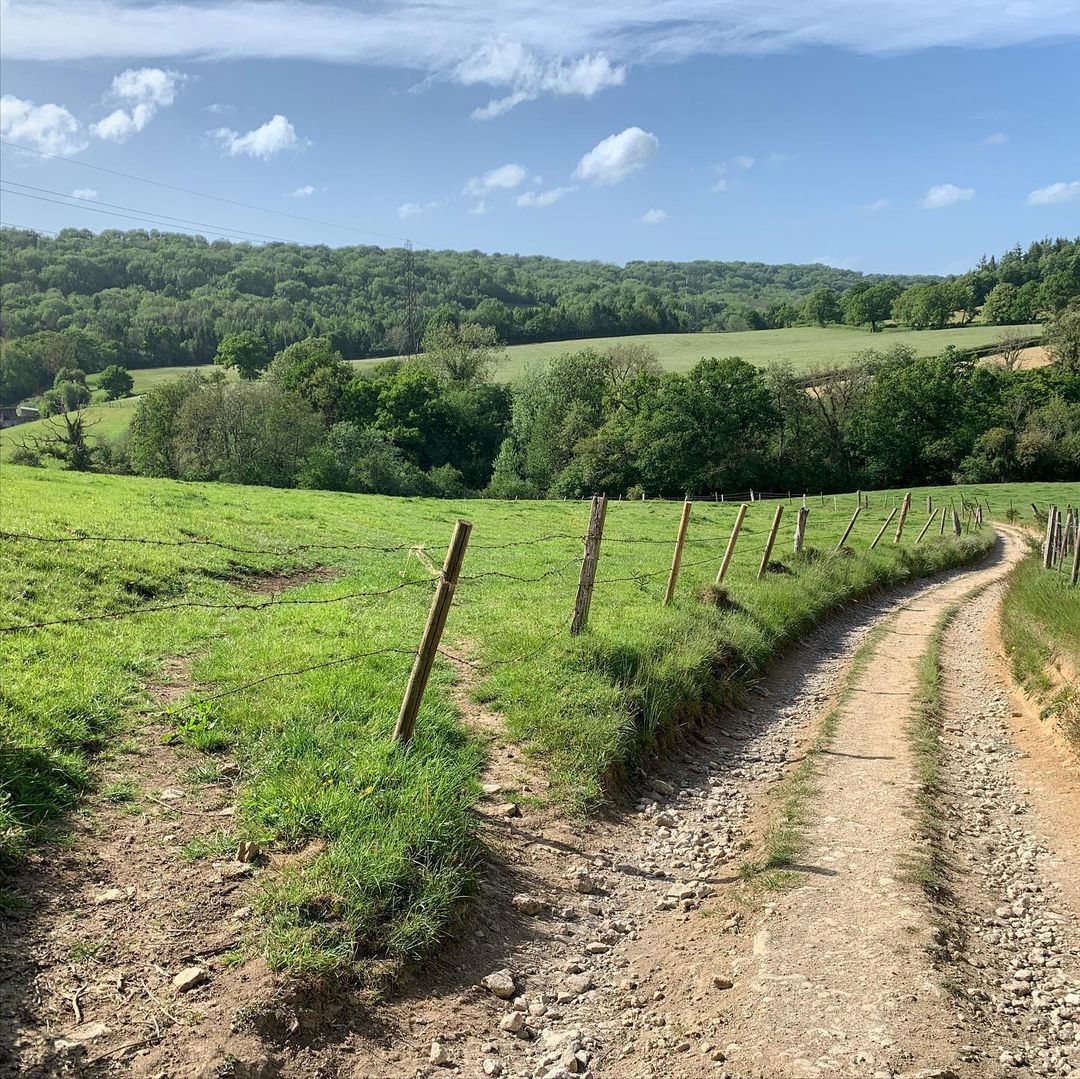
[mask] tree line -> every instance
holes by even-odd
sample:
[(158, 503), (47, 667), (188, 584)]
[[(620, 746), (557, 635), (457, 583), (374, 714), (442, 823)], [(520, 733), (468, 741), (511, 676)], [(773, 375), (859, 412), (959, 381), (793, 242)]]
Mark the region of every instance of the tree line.
[(43, 455), (58, 456), (70, 466), (172, 478), (401, 495), (518, 498), (575, 498), (599, 492), (630, 497), (675, 497), (761, 489), (804, 492), (968, 482), (1075, 479), (1080, 473), (1080, 307), (1078, 303), (1051, 319), (1049, 330), (1052, 364), (1027, 371), (982, 364), (952, 347), (927, 358), (904, 346), (865, 351), (842, 369), (822, 369), (809, 379), (782, 365), (761, 369), (735, 357), (703, 359), (687, 373), (663, 372), (649, 347), (630, 340), (606, 349), (568, 351), (509, 386), (490, 381), (502, 347), (493, 329), (448, 321), (429, 326), (419, 357), (388, 361), (358, 375), (326, 336), (290, 344), (240, 383), (194, 372), (152, 389), (139, 400), (129, 432), (116, 442), (95, 444), (79, 413), (15, 456), (22, 463), (37, 464)]

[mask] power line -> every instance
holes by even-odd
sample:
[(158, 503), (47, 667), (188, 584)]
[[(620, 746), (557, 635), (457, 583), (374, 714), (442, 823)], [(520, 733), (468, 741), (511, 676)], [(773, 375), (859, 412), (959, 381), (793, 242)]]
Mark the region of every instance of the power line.
[(124, 172), (50, 153), (0, 138), (0, 143), (16, 149), (84, 168), (223, 203), (308, 223), (341, 229), (363, 235), (407, 242), (407, 237), (309, 217), (180, 186)]
[[(215, 226), (192, 227), (178, 224), (174, 222), (144, 214), (125, 213), (90, 204), (88, 200), (79, 200), (78, 204), (83, 210), (152, 226), (160, 230), (202, 235), (209, 231), (216, 235), (243, 242), (251, 242), (249, 237), (244, 237), (230, 231), (220, 229)], [(65, 198), (52, 198), (25, 191), (12, 190), (5, 187), (0, 189), (5, 194), (31, 199), (35, 201), (72, 208), (74, 204)]]
[(174, 222), (184, 225), (206, 228), (220, 234), (229, 233), (273, 242), (288, 243), (293, 242), (281, 237), (239, 229), (226, 228), (206, 222), (174, 216), (151, 210), (144, 210), (120, 204), (116, 204), (88, 198), (82, 198), (72, 201), (73, 197), (62, 192), (19, 183), (6, 179), (2, 182), (11, 187), (23, 189), (19, 191), (9, 191), (10, 194), (21, 194), (26, 191), (55, 196), (62, 200), (62, 204), (76, 206), (82, 205), (102, 207), (125, 210), (152, 218), (158, 218), (165, 222)]
[(18, 229), (26, 231), (30, 231), (53, 237), (59, 235), (56, 231), (35, 226), (5, 221), (0, 220), (0, 227), (7, 228)]

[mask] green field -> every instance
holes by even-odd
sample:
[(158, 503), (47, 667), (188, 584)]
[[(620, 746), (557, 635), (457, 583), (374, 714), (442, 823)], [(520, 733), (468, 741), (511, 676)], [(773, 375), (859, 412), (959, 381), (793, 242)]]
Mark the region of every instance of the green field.
[[(101, 402), (90, 405), (86, 410), (86, 419), (92, 426), (87, 433), (96, 437), (113, 439), (121, 435), (129, 426), (138, 399), (134, 397), (111, 402)], [(30, 443), (34, 437), (48, 434), (50, 424), (57, 422), (47, 417), (0, 431), (0, 462), (7, 462), (13, 450), (18, 446)]]
[[(463, 726), (452, 696), (456, 668), (440, 659), (407, 754), (395, 748), (390, 735), (433, 589), (430, 573), (408, 547), (420, 544), (437, 563), (459, 514), (476, 525), (444, 641), (475, 662), (476, 696), (504, 717), (506, 739), (523, 745), (546, 779), (546, 788), (528, 795), (577, 812), (599, 804), (612, 778), (633, 771), (640, 752), (737, 690), (742, 681), (828, 610), (879, 584), (893, 583), (970, 558), (988, 543), (990, 533), (914, 544), (917, 511), (902, 545), (866, 551), (886, 508), (879, 494), (851, 536), (852, 557), (790, 556), (795, 513), (786, 512), (776, 552), (792, 572), (755, 577), (775, 503), (753, 505), (720, 603), (701, 599), (719, 564), (735, 505), (702, 502), (694, 507), (681, 579), (672, 606), (661, 603), (680, 507), (670, 502), (611, 503), (589, 629), (578, 639), (567, 635), (588, 508), (583, 502), (446, 502), (182, 483), (7, 467), (4, 471), (2, 627), (0, 866), (43, 839), (94, 783), (94, 756), (137, 734), (151, 685), (169, 657), (190, 657), (193, 692), (170, 718), (178, 737), (215, 759), (232, 753), (245, 777), (236, 834), (285, 850), (324, 840), (325, 850), (276, 878), (262, 901), (258, 935), (272, 965), (295, 970), (367, 969), (369, 964), (418, 954), (437, 942), (481, 852), (472, 809), (485, 754), (484, 736)], [(854, 507), (854, 495), (811, 507), (806, 545), (819, 553), (833, 548)], [(1080, 487), (1019, 487), (981, 490), (997, 508), (1034, 499), (1080, 500)], [(104, 614), (117, 617), (47, 626), (32, 624)], [(289, 581), (289, 573), (324, 569), (317, 581)], [(274, 573), (275, 600), (252, 589)]]
[[(501, 381), (512, 381), (530, 365), (542, 363), (562, 353), (588, 348), (604, 349), (620, 342), (630, 341), (646, 344), (655, 350), (663, 367), (670, 370), (686, 371), (704, 357), (738, 356), (761, 367), (783, 362), (790, 363), (798, 373), (829, 365), (844, 366), (856, 353), (869, 348), (884, 349), (896, 344), (908, 344), (922, 354), (935, 354), (951, 344), (959, 348), (979, 348), (992, 344), (1001, 333), (1001, 326), (974, 325), (947, 329), (918, 331), (889, 328), (875, 335), (864, 329), (836, 326), (824, 328), (808, 327), (728, 333), (650, 334), (631, 337), (610, 337), (510, 346), (506, 358), (494, 375)], [(1030, 332), (1033, 337), (1041, 333), (1041, 326), (1030, 326)], [(369, 366), (380, 361), (358, 361), (359, 366)]]

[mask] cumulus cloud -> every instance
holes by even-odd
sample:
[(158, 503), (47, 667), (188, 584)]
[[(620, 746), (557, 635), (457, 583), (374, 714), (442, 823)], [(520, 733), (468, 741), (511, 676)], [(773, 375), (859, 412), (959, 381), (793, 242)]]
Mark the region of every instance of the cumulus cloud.
[(398, 208), (398, 216), (403, 219), (419, 215), (441, 207), (445, 202), (445, 200), (437, 200), (426, 203), (408, 202), (401, 204)]
[(648, 225), (656, 225), (667, 221), (669, 216), (667, 212), (662, 209), (654, 208), (645, 212), (639, 219), (640, 223)]
[(645, 166), (658, 152), (660, 140), (653, 134), (635, 126), (601, 140), (598, 144), (581, 158), (574, 172), (574, 177), (597, 186), (604, 186), (618, 183)]
[(975, 189), (962, 187), (950, 183), (932, 186), (927, 192), (919, 204), (924, 209), (931, 210), (947, 208), (972, 199), (975, 194)]
[(290, 193), (290, 197), (301, 199), (308, 198), (314, 194), (316, 189), (313, 185), (307, 184), (296, 188)]
[(509, 163), (490, 170), (479, 177), (472, 177), (467, 181), (463, 190), (463, 194), (473, 196), (482, 196), (492, 191), (502, 189), (512, 189), (524, 182), (528, 175), (527, 169), (519, 164)]
[(0, 134), (14, 142), (23, 144), (32, 149), (62, 156), (69, 156), (86, 148), (87, 142), (80, 123), (74, 115), (63, 106), (52, 103), (37, 105), (9, 94), (0, 97)]
[(76, 188), (71, 192), (71, 197), (75, 199), (86, 200), (92, 200), (97, 198), (99, 193), (96, 189), (88, 188)]
[(1056, 205), (1080, 199), (1080, 180), (1070, 182), (1056, 182), (1030, 192), (1026, 199), (1027, 205), (1036, 206)]
[(577, 189), (572, 186), (561, 186), (542, 191), (531, 191), (525, 192), (518, 196), (516, 200), (517, 205), (523, 207), (536, 207), (540, 208), (552, 205)]
[(144, 128), (160, 108), (169, 106), (174, 102), (177, 90), (184, 77), (179, 73), (158, 68), (127, 69), (114, 77), (107, 99), (123, 102), (125, 107), (118, 108), (91, 126), (91, 131), (96, 137), (111, 141), (123, 141)]
[(309, 145), (309, 140), (299, 138), (293, 125), (284, 115), (277, 114), (264, 124), (242, 135), (230, 128), (219, 128), (207, 133), (217, 140), (229, 156), (246, 155), (266, 160), (284, 151), (301, 149)]

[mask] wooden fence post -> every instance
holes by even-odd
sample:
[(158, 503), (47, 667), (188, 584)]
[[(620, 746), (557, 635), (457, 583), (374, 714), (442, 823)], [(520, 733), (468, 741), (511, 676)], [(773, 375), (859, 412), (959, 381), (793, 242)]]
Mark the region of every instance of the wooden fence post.
[(768, 540), (763, 555), (758, 574), (758, 580), (762, 579), (766, 572), (784, 508), (782, 503), (778, 503), (775, 513)]
[(683, 505), (672, 563), (664, 599), (664, 606), (669, 605), (674, 593), (680, 569), (684, 544), (692, 507), (692, 503), (688, 498)]
[(911, 495), (909, 491), (905, 496), (900, 508), (900, 515), (893, 543), (899, 543), (901, 539), (907, 515), (910, 509), (911, 499)]
[(890, 524), (898, 511), (895, 506), (890, 512), (870, 546), (870, 550), (875, 549)]
[(802, 553), (804, 544), (806, 524), (809, 510), (804, 506), (799, 508), (797, 515), (794, 542), (794, 552), (797, 556)]
[(1070, 582), (1071, 586), (1076, 586), (1080, 575), (1080, 519), (1078, 519), (1078, 526), (1075, 532), (1073, 558), (1070, 577)]
[(933, 499), (931, 495), (927, 495), (927, 511), (928, 515), (932, 515), (934, 511), (933, 503)]
[(955, 536), (960, 537), (962, 533), (960, 517), (955, 508), (952, 511), (953, 529)]
[(921, 542), (937, 514), (938, 510), (934, 509), (921, 530), (916, 540), (916, 544)]
[(945, 530), (947, 514), (944, 508), (942, 506), (939, 530), (939, 536), (943, 536)]
[(394, 737), (397, 742), (407, 744), (411, 739), (428, 680), (440, 642), (466, 550), (472, 525), (469, 521), (459, 519), (456, 523), (424, 630), (420, 646), (416, 655), (395, 728)]
[(585, 627), (588, 619), (606, 512), (607, 495), (593, 496), (589, 523), (584, 545), (584, 553), (570, 631), (572, 635), (579, 635)]
[(748, 504), (742, 503), (738, 511), (716, 580), (717, 585), (721, 585), (731, 562), (736, 544), (746, 515), (748, 511)]
[(851, 533), (860, 514), (861, 510), (861, 505), (856, 509), (834, 551), (835, 554), (842, 549)]
[(1051, 569), (1053, 553), (1054, 520), (1056, 511), (1055, 507), (1051, 506), (1047, 509), (1046, 520), (1046, 530), (1043, 548), (1043, 565), (1044, 569)]

